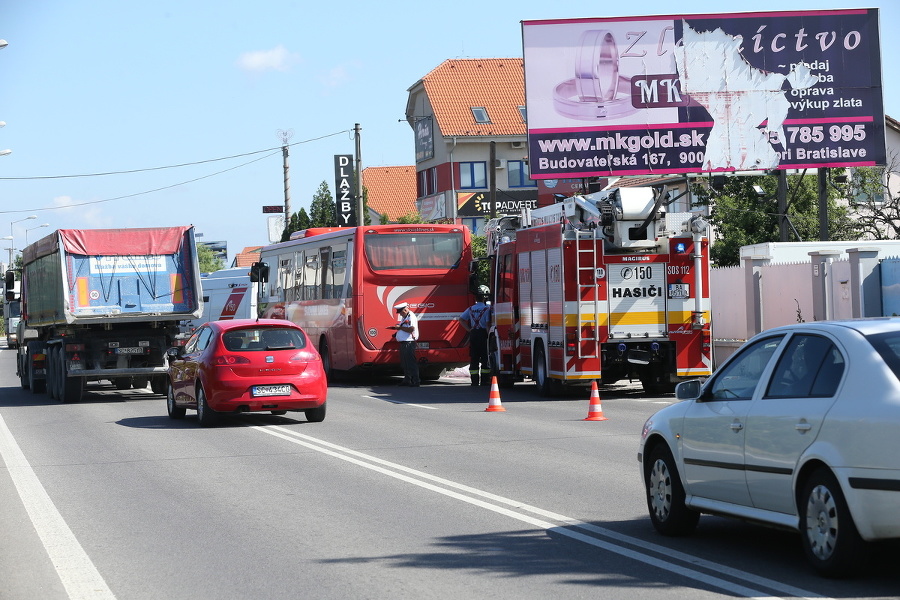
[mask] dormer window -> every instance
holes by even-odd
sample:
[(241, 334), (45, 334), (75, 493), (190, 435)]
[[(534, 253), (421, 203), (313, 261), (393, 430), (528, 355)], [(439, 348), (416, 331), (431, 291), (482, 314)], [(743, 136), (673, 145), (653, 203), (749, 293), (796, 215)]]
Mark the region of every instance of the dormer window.
[(489, 123), (491, 122), (485, 107), (471, 107), (471, 110), (476, 123)]
[(523, 123), (527, 123), (527, 116), (526, 107), (524, 106), (518, 106), (518, 109)]

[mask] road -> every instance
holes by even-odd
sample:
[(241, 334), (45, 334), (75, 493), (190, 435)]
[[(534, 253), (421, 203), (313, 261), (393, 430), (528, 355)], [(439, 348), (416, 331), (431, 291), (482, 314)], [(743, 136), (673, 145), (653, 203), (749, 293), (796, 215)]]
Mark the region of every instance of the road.
[(314, 598), (318, 599), (535, 598), (609, 598), (622, 599), (770, 597), (887, 598), (900, 594), (899, 546), (886, 545), (867, 576), (849, 582), (821, 580), (807, 567), (796, 534), (765, 529), (726, 519), (704, 517), (695, 536), (673, 540), (656, 535), (649, 523), (635, 456), (644, 419), (673, 398), (646, 398), (628, 384), (600, 389), (604, 421), (587, 421), (588, 394), (542, 401), (526, 383), (500, 392), (504, 412), (487, 412), (488, 388), (471, 388), (463, 379), (445, 379), (417, 388), (398, 387), (390, 380), (355, 386), (342, 384), (330, 388), (328, 416), (323, 423), (306, 423), (301, 413), (228, 417), (217, 428), (199, 429), (191, 412), (180, 422), (167, 418), (164, 398), (145, 391), (91, 387), (81, 403), (64, 405), (18, 387), (11, 350), (0, 349), (0, 597), (4, 599), (177, 599)]

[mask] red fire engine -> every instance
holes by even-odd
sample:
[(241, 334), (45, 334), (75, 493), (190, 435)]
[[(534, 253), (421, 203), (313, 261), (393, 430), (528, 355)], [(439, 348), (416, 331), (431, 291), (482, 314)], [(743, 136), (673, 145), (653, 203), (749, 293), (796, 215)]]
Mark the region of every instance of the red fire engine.
[(707, 221), (690, 213), (668, 213), (661, 208), (668, 196), (664, 188), (612, 188), (600, 192), (562, 199), (556, 204), (524, 212), (521, 216), (493, 218), (487, 229), (487, 248), (492, 267), (495, 318), (489, 341), (499, 385), (507, 386), (526, 377), (533, 379), (542, 395), (554, 395), (566, 386), (589, 385), (594, 380), (608, 384), (627, 378), (640, 381), (648, 394), (671, 391), (679, 380), (711, 375), (711, 347)]

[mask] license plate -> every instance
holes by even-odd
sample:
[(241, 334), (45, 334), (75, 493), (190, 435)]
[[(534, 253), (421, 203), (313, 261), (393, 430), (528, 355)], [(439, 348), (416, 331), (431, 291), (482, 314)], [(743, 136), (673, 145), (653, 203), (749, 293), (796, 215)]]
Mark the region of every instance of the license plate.
[(119, 347), (115, 349), (115, 354), (145, 354), (145, 348), (139, 347)]
[(279, 396), (289, 396), (291, 393), (291, 385), (261, 385), (251, 387), (251, 395), (254, 397)]
[(426, 350), (429, 349), (429, 342), (417, 342), (416, 347), (418, 349), (422, 349)]

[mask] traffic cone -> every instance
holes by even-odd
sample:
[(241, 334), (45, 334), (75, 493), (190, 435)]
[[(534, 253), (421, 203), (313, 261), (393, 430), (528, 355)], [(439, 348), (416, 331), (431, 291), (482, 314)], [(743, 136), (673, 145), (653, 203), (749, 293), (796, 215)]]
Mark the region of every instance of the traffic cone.
[(589, 410), (587, 418), (583, 419), (585, 421), (598, 421), (609, 420), (603, 415), (599, 392), (596, 381), (592, 381), (590, 400)]
[(497, 412), (506, 410), (502, 405), (498, 386), (497, 377), (493, 375), (489, 398), (489, 404), (485, 411), (486, 412)]

